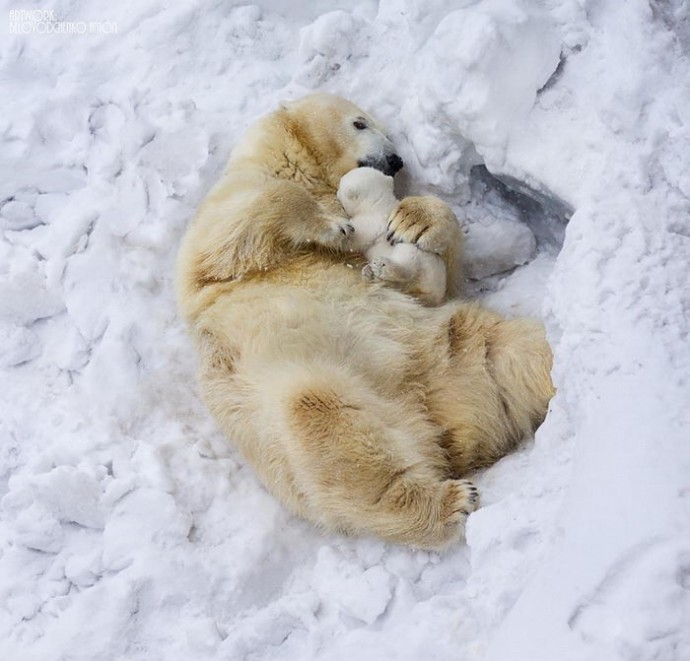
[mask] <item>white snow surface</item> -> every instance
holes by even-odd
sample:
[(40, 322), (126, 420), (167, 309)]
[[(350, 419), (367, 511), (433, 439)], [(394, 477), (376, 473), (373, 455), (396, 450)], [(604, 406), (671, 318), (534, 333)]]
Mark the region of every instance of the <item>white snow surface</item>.
[[(5, 660), (287, 660), (686, 661), (690, 658), (690, 120), (690, 10), (685, 0), (437, 0), (200, 2), (58, 0), (5, 6), (0, 53), (3, 111), (0, 115), (0, 384), (0, 637)], [(347, 96), (386, 122), (407, 166), (399, 178), (400, 191), (437, 193), (454, 206), (468, 236), (470, 291), (506, 314), (542, 315), (555, 353), (556, 398), (534, 440), (475, 478), (482, 491), (482, 507), (468, 519), (467, 543), (440, 554), (322, 533), (289, 515), (267, 494), (210, 418), (196, 392), (194, 355), (173, 299), (174, 258), (183, 229), (248, 124), (277, 103), (317, 89)], [(471, 186), (470, 168), (479, 165), (573, 211), (562, 246), (535, 240), (524, 213)], [(62, 23), (112, 21), (117, 33), (47, 34), (29, 20), (26, 35), (11, 34), (13, 9), (50, 9)]]

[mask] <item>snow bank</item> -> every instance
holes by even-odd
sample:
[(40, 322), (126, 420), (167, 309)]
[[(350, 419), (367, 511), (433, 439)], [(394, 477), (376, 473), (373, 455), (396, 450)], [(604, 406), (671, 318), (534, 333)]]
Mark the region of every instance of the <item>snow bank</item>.
[[(690, 451), (688, 444), (690, 201), (690, 106), (687, 9), (681, 1), (387, 0), (383, 1), (181, 5), (165, 8), (154, 0), (89, 5), (63, 0), (54, 9), (59, 22), (114, 21), (117, 34), (41, 34), (35, 22), (19, 37), (5, 24), (0, 68), (8, 90), (0, 125), (4, 158), (0, 180), (0, 358), (3, 391), (0, 425), (0, 630), (6, 659), (465, 659), (506, 660), (690, 659)], [(467, 234), (470, 291), (507, 314), (543, 314), (554, 349), (557, 395), (535, 439), (478, 477), (484, 506), (469, 518), (467, 544), (441, 555), (323, 534), (284, 514), (216, 430), (195, 393), (193, 353), (176, 314), (172, 291), (174, 255), (183, 229), (247, 124), (280, 101), (315, 89), (339, 92), (373, 111), (388, 125), (406, 163), (399, 192), (434, 192), (454, 206)]]

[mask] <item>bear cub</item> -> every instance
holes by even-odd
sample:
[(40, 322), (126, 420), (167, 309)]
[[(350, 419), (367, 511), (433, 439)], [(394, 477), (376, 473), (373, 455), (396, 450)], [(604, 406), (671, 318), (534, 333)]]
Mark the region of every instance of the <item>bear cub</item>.
[(442, 257), (436, 253), (424, 251), (415, 244), (388, 241), (388, 223), (399, 202), (393, 193), (394, 179), (380, 171), (369, 167), (360, 167), (349, 172), (341, 179), (337, 195), (338, 199), (351, 220), (354, 230), (350, 238), (352, 250), (363, 253), (369, 262), (362, 270), (362, 276), (368, 280), (380, 280), (408, 292), (413, 290), (417, 298), (427, 305), (439, 305), (444, 299), (447, 286), (446, 266)]

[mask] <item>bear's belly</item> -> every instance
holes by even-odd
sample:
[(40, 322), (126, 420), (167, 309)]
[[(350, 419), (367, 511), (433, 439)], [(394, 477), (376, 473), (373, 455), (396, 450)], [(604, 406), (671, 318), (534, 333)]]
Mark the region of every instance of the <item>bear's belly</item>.
[(213, 315), (212, 325), (217, 329), (221, 324), (225, 331), (224, 335), (238, 358), (234, 368), (249, 371), (294, 363), (328, 369), (344, 369), (363, 378), (378, 390), (392, 394), (406, 388), (412, 379), (417, 380), (427, 368), (423, 356), (430, 354), (437, 327), (435, 311), (420, 306), (410, 298), (394, 290), (363, 282), (359, 273), (348, 275), (335, 269), (320, 273), (320, 278), (303, 280), (299, 284), (254, 282), (246, 284), (218, 300), (208, 313)]

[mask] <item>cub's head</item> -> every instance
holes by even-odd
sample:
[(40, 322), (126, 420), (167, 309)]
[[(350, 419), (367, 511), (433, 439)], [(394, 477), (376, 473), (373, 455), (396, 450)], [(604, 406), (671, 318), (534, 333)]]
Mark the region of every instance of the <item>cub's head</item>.
[(305, 154), (316, 162), (332, 186), (336, 187), (344, 174), (358, 167), (369, 167), (374, 168), (391, 177), (402, 168), (403, 163), (386, 134), (384, 127), (371, 116), (354, 104), (340, 97), (324, 93), (316, 93), (295, 101), (283, 104), (280, 110), (287, 129), (299, 143)]
[(350, 216), (354, 216), (360, 213), (376, 210), (387, 216), (397, 202), (393, 191), (394, 185), (393, 178), (378, 170), (368, 167), (360, 167), (349, 172), (342, 177), (337, 194), (338, 199), (346, 212)]

